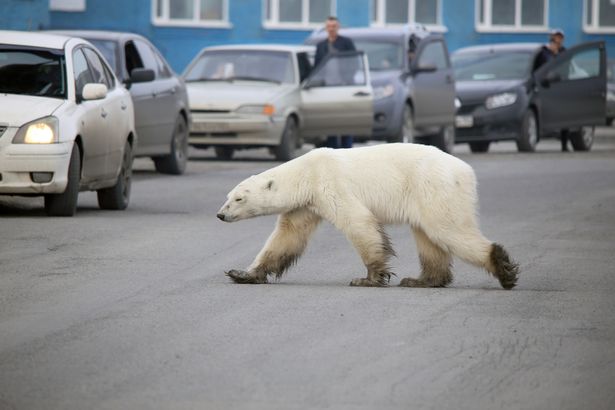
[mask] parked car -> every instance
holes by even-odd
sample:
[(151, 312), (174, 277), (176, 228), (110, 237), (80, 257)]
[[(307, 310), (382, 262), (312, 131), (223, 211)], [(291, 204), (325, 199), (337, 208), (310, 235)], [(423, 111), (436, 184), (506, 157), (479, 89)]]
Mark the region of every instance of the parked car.
[[(447, 152), (451, 152), (454, 146), (455, 96), (454, 77), (447, 47), (443, 36), (429, 33), (422, 25), (410, 25), (398, 28), (350, 28), (340, 30), (340, 35), (350, 37), (358, 50), (363, 50), (368, 56), (372, 86), (374, 90), (374, 123), (372, 133), (369, 138), (391, 142), (414, 141), (430, 143)], [(317, 29), (306, 41), (307, 44), (316, 44), (326, 38), (326, 31)]]
[(536, 58), (542, 45), (537, 43), (497, 44), (468, 47), (457, 50), (452, 57), (455, 69), (458, 104), (456, 141), (469, 143), (472, 152), (487, 152), (492, 141), (515, 140), (519, 151), (533, 152), (541, 138), (560, 137), (565, 131), (575, 150), (585, 151), (590, 149), (594, 139), (594, 126), (605, 124), (606, 67), (605, 48), (603, 42), (591, 42), (572, 47), (535, 71), (533, 69)]
[(0, 149), (0, 194), (44, 196), (45, 209), (48, 215), (71, 216), (75, 213), (79, 190), (96, 190), (100, 207), (104, 209), (125, 209), (129, 203), (133, 149), (136, 144), (133, 107), (129, 92), (123, 87), (98, 51), (89, 43), (80, 39), (47, 34), (12, 31), (0, 31)]
[(607, 123), (610, 127), (612, 125), (615, 118), (615, 60), (608, 60), (607, 83), (607, 97), (606, 95), (607, 104), (606, 108), (607, 112)]
[(135, 126), (140, 139), (135, 151), (136, 157), (152, 157), (156, 170), (162, 173), (179, 175), (185, 172), (188, 158), (188, 133), (190, 118), (186, 88), (182, 79), (171, 68), (157, 48), (144, 37), (137, 34), (124, 32), (76, 30), (54, 31), (54, 32), (86, 39), (97, 47), (111, 65), (116, 75), (130, 92), (135, 107)]
[(341, 53), (327, 57), (319, 69), (311, 70), (310, 57), (314, 47), (282, 45), (231, 45), (205, 48), (194, 59), (186, 69), (183, 75), (186, 81), (193, 120), (189, 140), (190, 144), (200, 148), (214, 147), (217, 157), (223, 159), (231, 158), (235, 150), (267, 146), (279, 161), (290, 160), (304, 141), (319, 144), (330, 134), (359, 135), (370, 135), (372, 126), (372, 90), (370, 85), (367, 59), (362, 52)]

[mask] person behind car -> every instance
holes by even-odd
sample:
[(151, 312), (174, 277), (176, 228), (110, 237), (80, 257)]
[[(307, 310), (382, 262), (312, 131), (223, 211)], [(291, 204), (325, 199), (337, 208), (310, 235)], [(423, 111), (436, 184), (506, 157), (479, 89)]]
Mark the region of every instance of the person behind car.
[[(334, 16), (329, 16), (325, 23), (325, 28), (327, 32), (327, 38), (319, 42), (316, 47), (316, 51), (314, 63), (314, 67), (317, 68), (321, 63), (327, 54), (348, 51), (355, 51), (356, 49), (352, 40), (347, 37), (339, 35), (340, 24), (338, 18)], [(353, 144), (353, 136), (328, 136), (326, 144), (327, 147), (336, 148), (351, 148)]]
[[(542, 66), (566, 50), (563, 44), (564, 40), (564, 32), (560, 29), (555, 29), (551, 31), (549, 38), (549, 43), (543, 46), (538, 54), (534, 63), (533, 70), (535, 71)], [(568, 151), (569, 130), (562, 130), (560, 135), (562, 151)]]

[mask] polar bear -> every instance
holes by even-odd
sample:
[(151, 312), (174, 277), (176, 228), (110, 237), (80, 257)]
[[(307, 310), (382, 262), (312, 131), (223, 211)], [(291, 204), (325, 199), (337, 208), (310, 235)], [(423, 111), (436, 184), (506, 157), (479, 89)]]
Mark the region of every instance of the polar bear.
[(232, 222), (263, 215), (280, 214), (275, 229), (247, 271), (232, 270), (225, 273), (237, 283), (267, 283), (268, 274), (279, 278), (302, 254), (310, 237), (323, 218), (342, 231), (357, 250), (367, 270), (367, 277), (351, 280), (351, 286), (387, 286), (392, 274), (388, 260), (395, 254), (384, 228), (388, 224), (408, 224), (413, 232), (419, 255), (421, 273), (417, 279), (408, 277), (401, 280), (400, 287), (443, 287), (452, 282), (451, 264), (453, 255), (486, 270), (497, 278), (504, 289), (512, 289), (516, 284), (519, 266), (511, 260), (502, 246), (485, 238), (479, 230), (477, 219), (477, 187), (474, 171), (467, 163), (432, 146), (398, 143), (337, 150), (322, 148), (313, 150), (299, 157), (246, 179), (230, 191), (216, 216), (223, 221)]

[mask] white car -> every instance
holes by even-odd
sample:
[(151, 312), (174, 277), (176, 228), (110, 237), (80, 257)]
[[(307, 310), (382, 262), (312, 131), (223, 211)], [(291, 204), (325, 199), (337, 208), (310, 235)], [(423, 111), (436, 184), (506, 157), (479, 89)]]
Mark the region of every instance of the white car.
[(232, 45), (205, 48), (192, 61), (183, 74), (187, 87), (192, 118), (189, 140), (191, 145), (201, 148), (214, 147), (219, 158), (228, 160), (236, 149), (268, 147), (278, 160), (286, 161), (292, 158), (303, 141), (317, 143), (325, 140), (328, 135), (371, 136), (373, 120), (373, 100), (367, 60), (362, 52), (342, 52), (328, 55), (319, 66), (313, 69), (309, 59), (314, 50), (312, 46), (272, 45)]
[(134, 126), (134, 113), (130, 94), (116, 78), (104, 59), (92, 45), (84, 40), (56, 35), (14, 31), (0, 31), (0, 140), (0, 195), (44, 195), (46, 214), (54, 216), (71, 216), (75, 214), (79, 190), (97, 190), (99, 206), (104, 209), (125, 209), (129, 201), (133, 152), (137, 139)]

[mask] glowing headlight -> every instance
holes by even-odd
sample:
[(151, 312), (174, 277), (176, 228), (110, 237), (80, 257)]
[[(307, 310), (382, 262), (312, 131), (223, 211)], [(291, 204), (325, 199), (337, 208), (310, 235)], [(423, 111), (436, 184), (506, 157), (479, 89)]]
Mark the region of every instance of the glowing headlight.
[(517, 99), (517, 94), (515, 93), (506, 92), (506, 93), (497, 94), (487, 98), (485, 103), (486, 109), (493, 109), (511, 105), (515, 103)]
[(50, 116), (33, 121), (22, 126), (18, 131), (13, 140), (13, 143), (38, 144), (49, 144), (58, 142), (59, 135), (58, 126), (58, 120), (56, 117)]
[(387, 84), (386, 86), (382, 86), (374, 87), (373, 91), (374, 93), (374, 99), (377, 100), (385, 98), (393, 95), (395, 91), (394, 86), (391, 84)]
[(246, 114), (258, 114), (262, 115), (271, 116), (275, 113), (275, 106), (268, 104), (262, 105), (246, 105), (239, 107), (236, 111), (237, 113)]
[(459, 98), (455, 98), (454, 103), (455, 108), (457, 109), (461, 108), (462, 104), (460, 99)]

